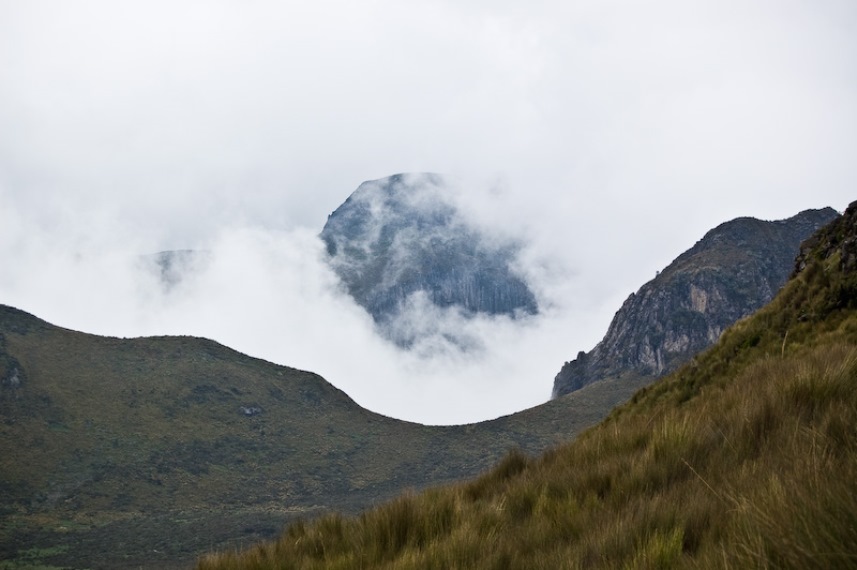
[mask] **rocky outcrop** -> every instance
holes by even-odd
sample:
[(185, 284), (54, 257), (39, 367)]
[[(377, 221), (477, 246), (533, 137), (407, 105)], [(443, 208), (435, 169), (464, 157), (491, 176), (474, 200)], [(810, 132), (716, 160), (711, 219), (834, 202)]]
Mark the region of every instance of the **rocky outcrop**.
[(739, 218), (725, 223), (710, 231), (694, 246), (680, 256), (656, 277), (627, 299), (614, 317), (605, 336), (591, 352), (578, 352), (577, 359), (564, 364), (554, 381), (553, 397), (565, 395), (595, 381), (629, 375), (656, 378), (668, 373), (717, 340), (725, 328), (765, 305), (785, 283), (790, 275), (802, 242), (838, 215), (832, 208), (808, 210), (786, 220), (770, 222), (751, 218)]
[(338, 208), (330, 215), (321, 235), (327, 247), (329, 263), (342, 280), (351, 296), (371, 314), (384, 330), (414, 295), (423, 295), (435, 307), (458, 307), (466, 314), (482, 313), (511, 315), (532, 314), (538, 310), (535, 297), (526, 284), (512, 269), (519, 247), (515, 242), (490, 239), (463, 219), (454, 205), (442, 177), (434, 174), (401, 174), (382, 179), (365, 182)]

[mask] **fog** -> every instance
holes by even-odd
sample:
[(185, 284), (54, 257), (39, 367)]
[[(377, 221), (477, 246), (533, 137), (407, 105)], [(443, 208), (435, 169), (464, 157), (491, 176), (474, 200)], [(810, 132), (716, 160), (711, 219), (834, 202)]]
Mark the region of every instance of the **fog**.
[[(844, 208), (855, 196), (857, 133), (857, 5), (847, 0), (597, 2), (393, 2), (386, 0), (346, 2), (146, 2), (0, 1), (0, 300), (67, 328), (108, 335), (191, 334), (211, 338), (251, 355), (319, 373), (362, 405), (388, 415), (432, 424), (484, 420), (544, 402), (562, 362), (595, 345), (624, 299), (715, 225), (740, 215), (779, 220), (807, 208)], [(349, 298), (325, 263), (318, 235), (329, 214), (362, 182), (398, 173), (428, 171), (455, 178), (464, 215), (490, 232), (525, 242), (518, 268), (536, 293), (542, 310), (535, 318), (466, 318), (416, 304), (414, 325), (430, 331), (452, 324), (479, 349), (463, 352), (443, 345), (407, 352), (380, 338), (369, 316)], [(145, 255), (184, 248), (209, 252), (179, 283), (167, 288)]]

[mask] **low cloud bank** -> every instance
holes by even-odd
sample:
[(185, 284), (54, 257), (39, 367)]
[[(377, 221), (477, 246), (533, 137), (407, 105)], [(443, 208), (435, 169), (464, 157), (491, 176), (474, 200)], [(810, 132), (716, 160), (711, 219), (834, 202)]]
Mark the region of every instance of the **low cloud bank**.
[(67, 240), (47, 232), (24, 232), (6, 227), (4, 258), (15, 260), (0, 282), (0, 299), (62, 326), (92, 333), (124, 337), (152, 335), (195, 335), (210, 338), (243, 352), (278, 363), (317, 372), (367, 408), (394, 417), (426, 423), (465, 423), (492, 418), (542, 403), (549, 398), (552, 378), (575, 343), (575, 330), (583, 342), (593, 327), (584, 314), (573, 319), (551, 302), (541, 315), (515, 320), (508, 317), (465, 317), (455, 309), (439, 309), (417, 294), (410, 299), (397, 323), (419, 332), (420, 341), (407, 351), (380, 337), (370, 316), (345, 293), (344, 288), (324, 260), (324, 246), (314, 231), (303, 229), (281, 232), (242, 227), (224, 228), (193, 256), (184, 252), (166, 268), (158, 256), (140, 254), (138, 242), (120, 243), (106, 235)]
[[(741, 215), (780, 220), (807, 208), (844, 208), (853, 199), (857, 148), (857, 3), (832, 0), (809, 3), (659, 0), (643, 4), (545, 1), (527, 4), (429, 0), (416, 6), (393, 2), (251, 3), (146, 2), (134, 4), (89, 0), (82, 2), (5, 2), (0, 12), (0, 300), (67, 327), (112, 335), (196, 334), (213, 338), (257, 356), (319, 372), (371, 410), (431, 422), (473, 421), (523, 408), (548, 398), (552, 379), (564, 360), (596, 344), (623, 299), (715, 225)], [(435, 332), (420, 350), (404, 354), (378, 338), (367, 315), (346, 296), (321, 259), (317, 236), (325, 217), (361, 182), (400, 172), (427, 171), (459, 177), (463, 209), (482, 225), (525, 240), (518, 267), (538, 297), (541, 314), (533, 319), (480, 318), (464, 321), (453, 311), (435, 311), (413, 298), (414, 324)], [(139, 262), (141, 255), (180, 249), (209, 250), (208, 264), (167, 291)], [(465, 353), (447, 349), (442, 332), (453, 328), (482, 348)]]
[(0, 205), (11, 221), (0, 228), (0, 252), (6, 268), (0, 275), (0, 300), (59, 325), (81, 331), (112, 336), (193, 335), (209, 338), (256, 357), (318, 373), (367, 408), (392, 417), (433, 424), (467, 423), (494, 418), (548, 401), (554, 376), (565, 361), (596, 344), (622, 300), (696, 239), (675, 240), (674, 251), (628, 258), (622, 252), (635, 252), (648, 237), (613, 225), (560, 228), (562, 222), (545, 216), (534, 226), (507, 224), (512, 218), (497, 214), (491, 223), (497, 233), (516, 231), (528, 237), (518, 259), (519, 270), (537, 295), (541, 313), (514, 319), (507, 316), (466, 316), (454, 308), (438, 308), (420, 294), (411, 295), (396, 322), (419, 340), (407, 351), (384, 339), (369, 314), (356, 304), (325, 260), (326, 250), (315, 229), (299, 228), (281, 231), (243, 225), (219, 227), (192, 248), (195, 253), (180, 251), (168, 264), (156, 252), (157, 232), (147, 235), (83, 212), (67, 224), (48, 225), (29, 215), (0, 191)]

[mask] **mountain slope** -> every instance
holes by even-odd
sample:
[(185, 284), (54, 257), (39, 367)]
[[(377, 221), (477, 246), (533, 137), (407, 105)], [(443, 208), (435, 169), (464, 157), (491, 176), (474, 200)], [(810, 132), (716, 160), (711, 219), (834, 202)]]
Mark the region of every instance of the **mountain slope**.
[(215, 547), (226, 548), (273, 535), (288, 521), (333, 510), (356, 512), (404, 490), (470, 477), (489, 467), (511, 447), (538, 453), (601, 419), (605, 411), (629, 395), (616, 390), (592, 391), (489, 422), (474, 425), (430, 427), (387, 418), (363, 409), (319, 376), (245, 356), (212, 341), (189, 337), (118, 339), (85, 334), (55, 327), (15, 308), (0, 307), (0, 560), (74, 568), (185, 567), (199, 552)]
[(399, 344), (408, 345), (414, 340), (413, 333), (394, 327), (396, 318), (415, 297), (421, 295), (432, 305), (442, 308), (455, 307), (469, 314), (477, 313), (514, 315), (536, 313), (536, 299), (524, 281), (512, 271), (518, 245), (513, 242), (498, 243), (464, 221), (451, 200), (444, 180), (436, 174), (399, 174), (387, 178), (365, 182), (338, 208), (330, 215), (320, 236), (326, 244), (330, 263), (356, 301), (365, 308), (388, 335)]
[(807, 210), (785, 220), (770, 222), (749, 218), (739, 218), (725, 223), (710, 231), (689, 250), (682, 254), (655, 278), (629, 297), (614, 317), (604, 338), (588, 353), (580, 352), (575, 360), (565, 363), (554, 380), (553, 397), (569, 393), (591, 382), (608, 378), (638, 377), (653, 379), (673, 370), (718, 339), (723, 330), (741, 318), (750, 314), (769, 302), (786, 281), (801, 243), (838, 214), (830, 208), (819, 210)]
[(802, 249), (797, 273), (769, 305), (726, 331), (714, 347), (671, 375), (638, 392), (632, 400), (576, 440), (535, 460), (513, 453), (487, 475), (467, 483), (402, 497), (355, 518), (328, 516), (312, 524), (292, 525), (276, 543), (263, 544), (238, 554), (214, 554), (199, 561), (198, 570), (292, 568), (616, 568), (853, 568), (857, 542), (857, 202)]

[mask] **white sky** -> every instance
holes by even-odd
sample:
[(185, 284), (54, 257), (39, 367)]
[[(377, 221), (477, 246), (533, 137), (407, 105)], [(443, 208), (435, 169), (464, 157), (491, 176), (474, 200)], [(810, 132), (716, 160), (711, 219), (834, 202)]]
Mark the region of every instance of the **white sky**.
[[(191, 334), (210, 337), (255, 356), (318, 372), (368, 408), (393, 416), (433, 423), (475, 421), (529, 407), (546, 400), (560, 365), (598, 342), (622, 300), (715, 225), (742, 214), (776, 220), (810, 207), (844, 208), (853, 199), (857, 168), (857, 4), (851, 0), (715, 0), (468, 2), (375, 0), (298, 2), (294, 1), (0, 1), (0, 300), (69, 328), (110, 335)], [(523, 324), (486, 320), (468, 324), (487, 347), (479, 353), (421, 359), (390, 347), (373, 334), (368, 316), (337, 292), (335, 279), (320, 261), (318, 235), (328, 215), (363, 181), (406, 171), (433, 171), (457, 177), (479, 221), (530, 241), (522, 266), (549, 308), (543, 316)], [(211, 265), (167, 295), (134, 264), (137, 254), (188, 247), (212, 250)]]

